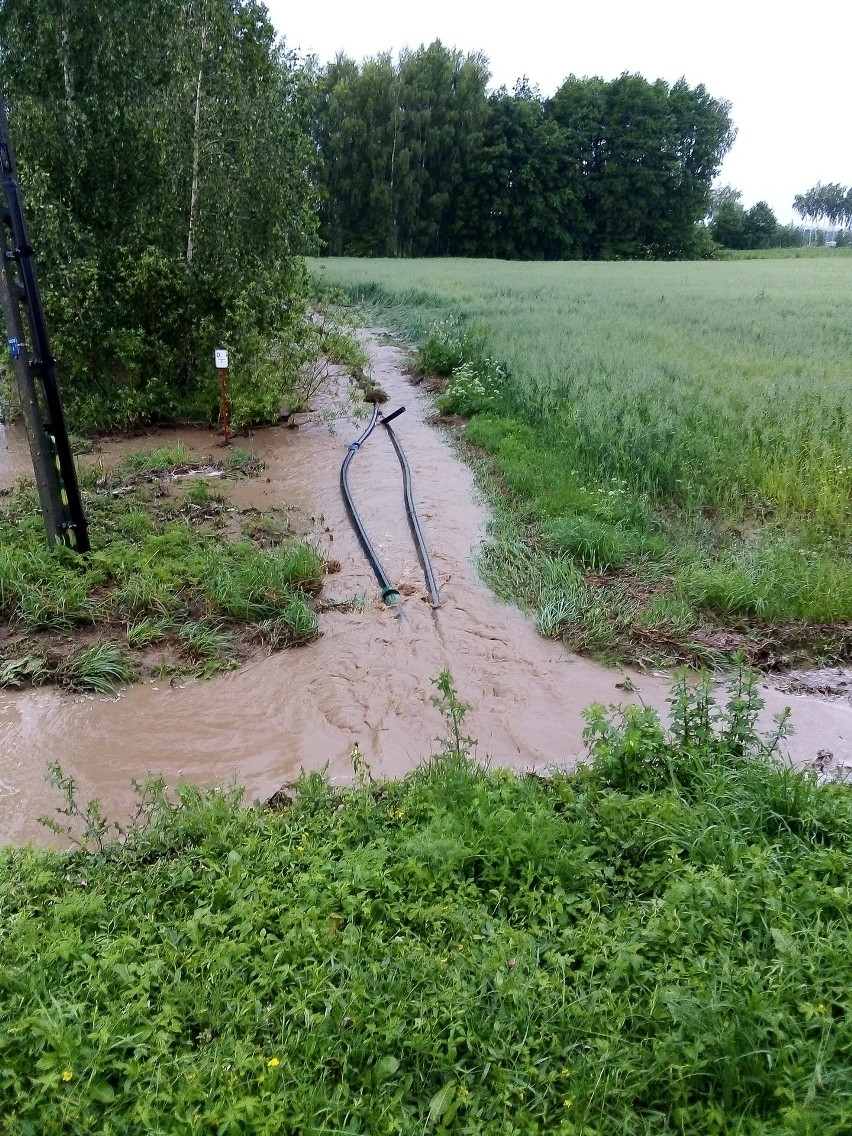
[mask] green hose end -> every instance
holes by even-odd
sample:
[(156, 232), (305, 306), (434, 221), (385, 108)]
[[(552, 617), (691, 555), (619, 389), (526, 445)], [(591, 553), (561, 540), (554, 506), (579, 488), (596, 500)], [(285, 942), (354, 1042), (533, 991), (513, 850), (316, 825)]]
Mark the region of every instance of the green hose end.
[(400, 600), (400, 593), (396, 588), (388, 587), (382, 590), (382, 601), (388, 606), (395, 606)]

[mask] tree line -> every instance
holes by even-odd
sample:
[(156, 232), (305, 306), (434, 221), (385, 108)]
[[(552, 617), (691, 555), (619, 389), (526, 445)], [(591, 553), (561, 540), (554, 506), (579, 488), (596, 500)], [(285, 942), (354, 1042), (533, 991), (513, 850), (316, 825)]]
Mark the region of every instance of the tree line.
[(713, 189), (707, 219), (709, 232), (714, 242), (723, 248), (739, 250), (747, 250), (801, 246), (804, 242), (804, 235), (801, 229), (779, 224), (773, 211), (766, 201), (759, 201), (747, 209), (741, 203), (742, 193), (728, 184)]
[[(714, 242), (724, 248), (743, 250), (794, 247), (813, 242), (815, 238), (821, 243), (834, 233), (836, 245), (848, 244), (849, 236), (844, 230), (852, 225), (852, 189), (836, 183), (818, 184), (794, 198), (793, 209), (812, 226), (807, 230), (800, 226), (780, 224), (768, 203), (762, 200), (747, 209), (741, 204), (741, 192), (727, 184), (713, 189), (707, 219), (707, 228)], [(829, 230), (817, 232), (813, 227), (821, 221), (827, 223)]]
[(358, 63), (343, 55), (313, 73), (311, 119), (320, 195), (319, 237), (330, 255), (417, 256), (445, 255), (537, 259), (690, 256), (703, 238), (696, 226), (708, 209), (712, 181), (735, 136), (728, 103), (680, 80), (672, 85), (626, 73), (611, 81), (570, 76), (552, 98), (545, 98), (524, 78), (511, 90), (488, 91), (489, 71), (484, 56), (451, 50), (438, 41), (394, 58), (388, 53)]

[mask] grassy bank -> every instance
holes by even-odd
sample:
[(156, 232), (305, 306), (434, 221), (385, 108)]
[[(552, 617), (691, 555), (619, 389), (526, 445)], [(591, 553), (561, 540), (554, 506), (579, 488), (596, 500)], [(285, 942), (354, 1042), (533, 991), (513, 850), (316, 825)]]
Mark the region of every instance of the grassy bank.
[(419, 366), (449, 376), (441, 408), (469, 419), (465, 436), (487, 460), (505, 494), (507, 526), (488, 554), (488, 573), (500, 590), (533, 606), (546, 633), (563, 636), (574, 646), (629, 657), (709, 658), (744, 648), (754, 661), (775, 666), (803, 657), (845, 658), (851, 648), (852, 578), (847, 535), (852, 513), (852, 391), (848, 379), (852, 334), (846, 314), (852, 297), (852, 257), (821, 257), (683, 264), (515, 264), (468, 261), (319, 261), (312, 265), (316, 278), (344, 287), (383, 320), (420, 343)]
[[(736, 685), (728, 710), (719, 717), (702, 692), (678, 689), (670, 736), (650, 711), (633, 710), (613, 722), (600, 710), (589, 716), (593, 766), (551, 779), (484, 772), (452, 749), (402, 782), (373, 784), (360, 757), (358, 787), (342, 792), (313, 774), (267, 807), (242, 808), (236, 796), (184, 789), (176, 806), (150, 785), (141, 824), (125, 841), (88, 854), (8, 849), (0, 855), (0, 1109), (6, 1136), (183, 1133), (551, 1134), (604, 1136), (846, 1134), (852, 1126), (852, 801), (850, 790), (777, 766), (753, 731), (754, 687)], [(444, 707), (456, 736), (465, 730), (449, 677), (443, 675)]]
[(192, 463), (185, 448), (180, 445), (134, 454), (113, 471), (91, 470), (81, 476), (84, 505), (89, 521), (93, 552), (84, 558), (62, 548), (47, 550), (36, 490), (23, 485), (0, 502), (0, 688), (57, 683), (76, 689), (107, 693), (136, 678), (206, 676), (236, 667), (254, 652), (307, 642), (318, 634), (312, 600), (321, 587), (324, 566), (320, 555), (289, 532), (285, 518), (229, 507), (228, 488), (233, 479), (256, 475), (261, 465), (246, 451), (234, 450), (224, 465), (211, 459)]

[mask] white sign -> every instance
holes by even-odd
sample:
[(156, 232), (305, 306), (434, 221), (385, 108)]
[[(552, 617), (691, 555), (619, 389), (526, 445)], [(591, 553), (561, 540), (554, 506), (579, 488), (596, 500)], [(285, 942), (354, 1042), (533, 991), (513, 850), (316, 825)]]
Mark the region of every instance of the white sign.
[(215, 349), (214, 353), (216, 369), (227, 369), (229, 365), (228, 351), (224, 349)]

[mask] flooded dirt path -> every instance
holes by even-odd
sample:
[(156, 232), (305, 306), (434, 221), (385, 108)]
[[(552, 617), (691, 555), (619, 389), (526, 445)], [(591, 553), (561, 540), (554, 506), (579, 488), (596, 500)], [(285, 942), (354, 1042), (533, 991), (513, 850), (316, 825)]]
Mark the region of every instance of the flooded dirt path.
[[(108, 814), (118, 815), (130, 804), (130, 783), (149, 772), (210, 785), (235, 781), (245, 786), (248, 799), (265, 798), (304, 769), (326, 768), (335, 781), (351, 779), (350, 753), (356, 742), (377, 775), (402, 775), (435, 750), (443, 730), (432, 681), (444, 667), (452, 672), (461, 697), (473, 707), (466, 726), (480, 759), (515, 768), (571, 765), (582, 753), (583, 710), (592, 702), (643, 702), (663, 709), (669, 687), (665, 677), (631, 673), (636, 692), (621, 690), (624, 674), (598, 665), (538, 636), (530, 619), (496, 599), (478, 578), (472, 559), (488, 520), (468, 469), (456, 456), (450, 443), (428, 423), (431, 402), (402, 375), (403, 356), (393, 345), (371, 341), (373, 379), (391, 396), (387, 408), (408, 407), (393, 426), (410, 462), (418, 510), (442, 591), (443, 606), (435, 613), (427, 602), (422, 574), (406, 520), (399, 467), (389, 440), (379, 427), (352, 463), (350, 482), (366, 526), (392, 579), (406, 593), (402, 618), (382, 605), (377, 586), (346, 517), (338, 483), (341, 461), (364, 424), (344, 418), (331, 424), (319, 413), (295, 429), (269, 428), (237, 441), (263, 459), (267, 468), (259, 479), (238, 484), (231, 495), (240, 506), (295, 508), (326, 558), (339, 560), (341, 571), (327, 578), (324, 598), (343, 601), (358, 597), (359, 611), (329, 611), (321, 617), (322, 638), (314, 644), (261, 659), (233, 673), (172, 688), (166, 682), (140, 683), (114, 699), (74, 696), (52, 689), (0, 695), (0, 841), (45, 840), (37, 819), (59, 802), (43, 781), (47, 762), (56, 760), (79, 781), (82, 797), (101, 796)], [(796, 761), (812, 761), (822, 749), (842, 760), (852, 757), (852, 707), (766, 687), (766, 721), (791, 704), (796, 735), (787, 745)], [(183, 430), (141, 440), (105, 442), (96, 460), (111, 462), (127, 451), (181, 440), (198, 456), (216, 451), (218, 438), (209, 432)], [(21, 435), (11, 429), (0, 436), (0, 486), (27, 472), (28, 452)]]

